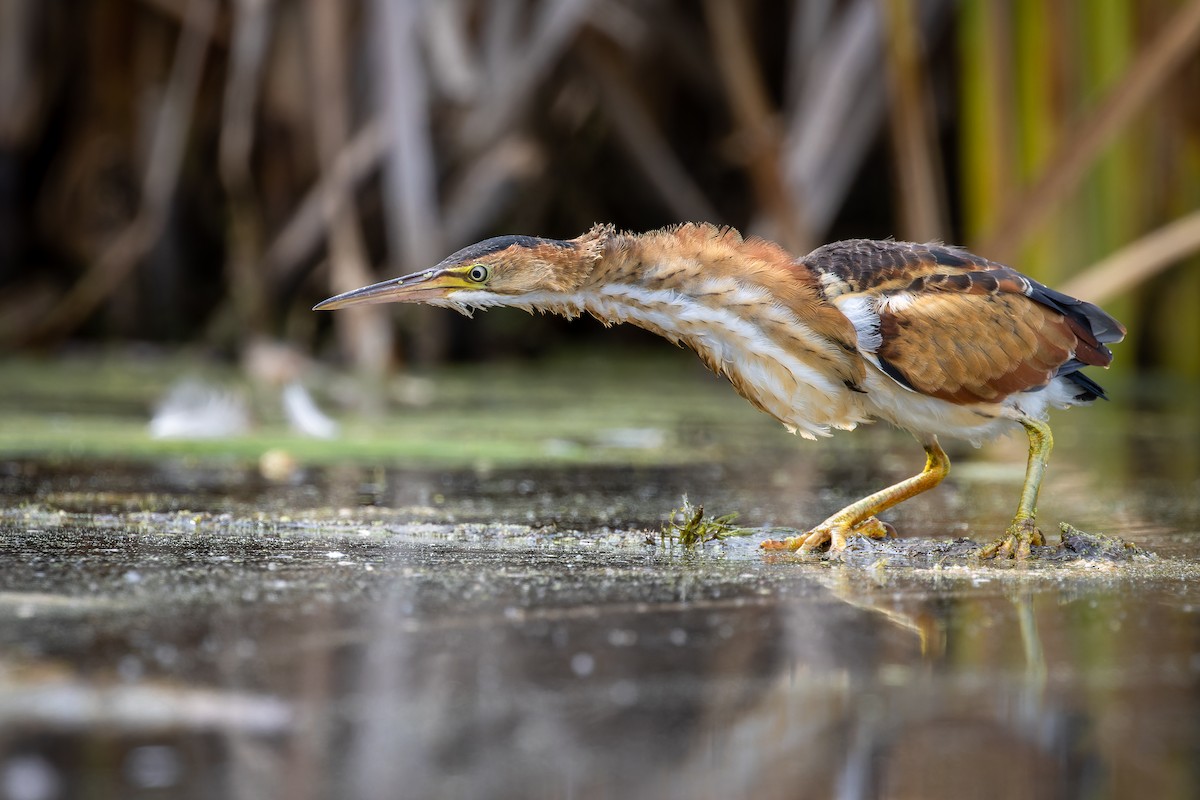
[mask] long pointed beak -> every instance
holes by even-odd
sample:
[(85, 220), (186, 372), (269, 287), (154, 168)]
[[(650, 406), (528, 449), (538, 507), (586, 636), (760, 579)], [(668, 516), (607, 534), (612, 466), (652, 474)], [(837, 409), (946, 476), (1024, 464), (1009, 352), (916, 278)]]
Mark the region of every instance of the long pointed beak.
[(333, 310), (358, 305), (400, 302), (425, 302), (444, 298), (452, 291), (471, 287), (458, 275), (444, 270), (432, 269), (378, 283), (336, 295), (317, 304), (312, 310)]

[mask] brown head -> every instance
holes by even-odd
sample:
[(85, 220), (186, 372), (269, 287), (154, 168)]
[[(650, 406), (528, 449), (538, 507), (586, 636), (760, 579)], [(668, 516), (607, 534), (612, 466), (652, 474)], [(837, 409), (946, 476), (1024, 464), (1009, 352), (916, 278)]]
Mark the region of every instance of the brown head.
[(562, 240), (510, 235), (488, 239), (459, 250), (432, 268), (337, 295), (316, 305), (313, 310), (333, 310), (355, 305), (396, 302), (412, 302), (451, 307), (463, 311), (476, 307), (530, 304), (531, 300), (543, 296), (572, 293), (584, 284), (603, 253), (605, 243), (612, 234), (611, 226), (597, 226), (576, 239)]

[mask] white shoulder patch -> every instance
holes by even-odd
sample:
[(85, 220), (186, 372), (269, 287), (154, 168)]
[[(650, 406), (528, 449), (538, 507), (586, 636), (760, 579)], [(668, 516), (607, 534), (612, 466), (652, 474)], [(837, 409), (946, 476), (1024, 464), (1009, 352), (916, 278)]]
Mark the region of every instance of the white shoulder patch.
[(879, 315), (876, 310), (874, 299), (860, 294), (835, 298), (833, 303), (851, 322), (856, 331), (858, 349), (864, 352), (871, 353), (878, 351), (882, 344), (882, 338)]
[(905, 292), (902, 292), (885, 297), (879, 302), (878, 307), (881, 311), (885, 311), (891, 313), (899, 313), (911, 306), (915, 302), (915, 298), (911, 293)]

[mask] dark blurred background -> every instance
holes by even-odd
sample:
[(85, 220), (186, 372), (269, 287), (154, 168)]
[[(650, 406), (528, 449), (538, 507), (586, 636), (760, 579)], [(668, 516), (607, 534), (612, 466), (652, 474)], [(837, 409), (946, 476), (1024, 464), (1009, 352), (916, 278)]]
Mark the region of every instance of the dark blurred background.
[[(1132, 330), (1117, 368), (1200, 375), (1200, 1), (812, 0), (808, 2), (644, 0), (87, 0), (0, 0), (0, 347), (51, 354), (78, 342), (188, 344), (235, 358), (255, 341), (279, 342), (378, 374), (413, 364), (534, 354), (596, 335), (600, 327), (496, 311), (469, 323), (444, 310), (371, 307), (357, 313), (313, 314), (310, 305), (331, 294), (430, 265), (466, 243), (502, 232), (573, 238), (598, 220), (639, 231), (686, 220), (709, 220), (775, 239), (799, 254), (825, 241), (853, 236), (957, 242), (1109, 308)], [(642, 344), (640, 331), (621, 331), (618, 340)]]

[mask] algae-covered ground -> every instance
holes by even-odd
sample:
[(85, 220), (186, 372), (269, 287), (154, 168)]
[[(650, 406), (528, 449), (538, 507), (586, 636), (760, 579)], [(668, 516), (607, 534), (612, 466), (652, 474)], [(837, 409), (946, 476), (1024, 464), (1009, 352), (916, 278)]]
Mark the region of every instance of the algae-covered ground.
[[(287, 428), (277, 386), (244, 383), (238, 371), (191, 358), (89, 353), (58, 361), (0, 361), (0, 796), (63, 797), (1192, 797), (1200, 785), (1200, 419), (1193, 387), (1109, 381), (1115, 402), (1055, 416), (1055, 451), (1039, 511), (1053, 543), (1061, 520), (1141, 549), (1084, 537), (1027, 565), (982, 565), (970, 554), (1005, 527), (1023, 475), (1024, 453), (1015, 438), (977, 450), (949, 442), (954, 468), (946, 485), (887, 514), (902, 538), (854, 544), (844, 560), (763, 556), (756, 543), (780, 530), (814, 523), (846, 501), (920, 467), (921, 450), (907, 435), (877, 426), (812, 444), (788, 435), (679, 353), (669, 350), (645, 359), (593, 354), (500, 367), (465, 367), (396, 379), (374, 418), (351, 412), (359, 394), (350, 378), (313, 371), (303, 377), (318, 405), (341, 424), (337, 439), (313, 440)], [(208, 439), (154, 439), (150, 419), (183, 379), (235, 404), (248, 422), (238, 434)], [(668, 522), (685, 497), (727, 532), (686, 548)]]
[[(397, 376), (375, 390), (387, 407), (366, 415), (356, 411), (369, 391), (354, 378), (313, 367), (299, 380), (341, 425), (338, 437), (326, 440), (297, 434), (285, 424), (280, 386), (246, 379), (240, 370), (197, 357), (175, 356), (137, 359), (92, 353), (51, 361), (29, 359), (0, 361), (1, 454), (45, 456), (254, 458), (281, 447), (307, 464), (366, 462), (434, 467), (545, 463), (674, 464), (715, 459), (735, 451), (749, 454), (764, 448), (780, 450), (791, 446), (790, 437), (779, 437), (779, 426), (755, 413), (715, 378), (677, 352), (651, 359), (613, 361), (598, 353), (529, 364), (479, 365)], [(245, 413), (247, 425), (236, 436), (155, 438), (149, 425), (152, 415), (178, 385), (199, 385), (207, 395)]]

